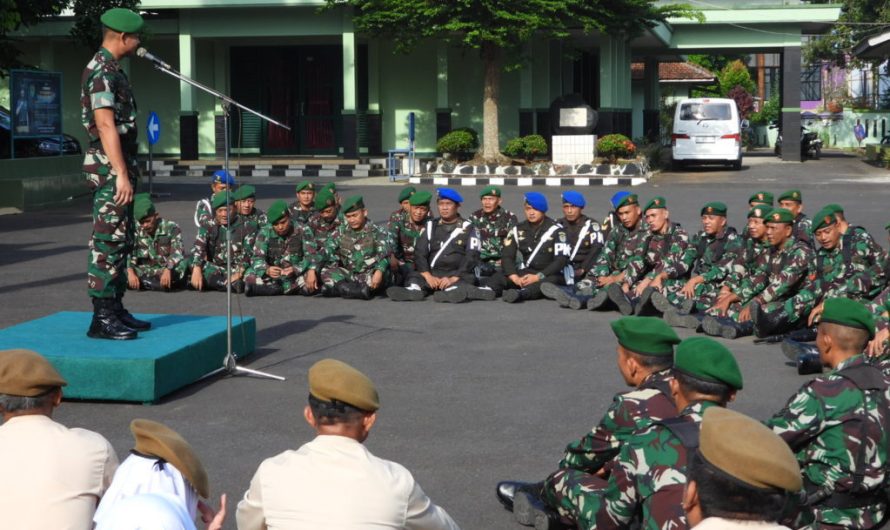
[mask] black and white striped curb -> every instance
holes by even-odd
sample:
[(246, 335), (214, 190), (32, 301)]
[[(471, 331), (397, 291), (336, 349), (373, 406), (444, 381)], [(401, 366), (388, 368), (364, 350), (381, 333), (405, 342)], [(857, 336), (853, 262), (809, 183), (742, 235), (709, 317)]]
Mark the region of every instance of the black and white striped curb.
[(647, 182), (647, 178), (639, 177), (628, 178), (604, 177), (593, 178), (583, 177), (520, 177), (512, 178), (490, 177), (486, 178), (474, 177), (446, 177), (411, 177), (407, 180), (412, 184), (443, 186), (486, 186), (490, 185), (507, 186), (519, 186), (523, 187), (538, 186), (564, 187), (569, 186), (634, 186), (643, 184)]

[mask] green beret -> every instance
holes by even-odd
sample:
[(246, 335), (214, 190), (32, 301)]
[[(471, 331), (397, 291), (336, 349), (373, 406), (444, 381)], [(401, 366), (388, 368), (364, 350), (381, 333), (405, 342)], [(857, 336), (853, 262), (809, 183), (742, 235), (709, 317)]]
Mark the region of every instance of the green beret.
[(794, 216), (790, 210), (783, 208), (774, 208), (767, 217), (766, 222), (771, 223), (775, 223), (794, 224)]
[(833, 211), (826, 207), (815, 214), (812, 220), (812, 231), (814, 232), (822, 228), (834, 225), (837, 223), (837, 219)]
[(334, 400), (345, 403), (364, 411), (372, 412), (379, 409), (379, 398), (375, 385), (367, 376), (344, 362), (332, 359), (324, 359), (315, 363), (309, 370), (308, 374), (310, 394), (321, 401), (330, 402)]
[[(213, 195), (211, 202), (212, 208), (214, 211), (219, 208), (225, 206), (227, 203), (226, 199), (227, 199), (227, 191), (221, 191)], [(231, 199), (231, 194), (228, 194), (230, 199)]]
[(330, 183), (324, 185), (321, 189), (321, 191), (328, 191), (332, 194), (336, 193), (336, 186), (334, 182), (330, 182)]
[(742, 374), (732, 352), (723, 345), (710, 337), (691, 337), (684, 340), (677, 346), (674, 364), (674, 369), (680, 372), (701, 380), (726, 384), (734, 389), (739, 390), (743, 388)]
[(841, 213), (842, 214), (844, 213), (844, 209), (840, 204), (834, 203), (830, 203), (832, 204), (825, 205), (822, 209), (828, 210), (833, 214)]
[(489, 185), (483, 189), (480, 193), (480, 199), (486, 196), (502, 197), (502, 193), (501, 189), (497, 186), (493, 185)]
[(673, 346), (681, 341), (672, 327), (659, 318), (629, 316), (610, 322), (611, 327), (620, 345), (634, 353), (652, 356), (671, 356), (673, 352)]
[(284, 200), (279, 199), (272, 203), (266, 213), (269, 223), (272, 224), (278, 221), (283, 217), (289, 213), (288, 206)]
[(314, 191), (314, 184), (308, 180), (304, 180), (297, 184), (296, 187), (295, 191), (298, 192), (305, 190)]
[(251, 185), (242, 185), (235, 191), (233, 195), (233, 199), (237, 201), (243, 200), (251, 197), (255, 197), (256, 193), (255, 187)]
[(362, 195), (355, 195), (348, 198), (343, 202), (342, 207), (343, 212), (346, 213), (365, 208)]
[(747, 218), (751, 218), (766, 219), (773, 210), (771, 206), (765, 205), (759, 205), (752, 208), (748, 213)]
[(330, 191), (326, 189), (322, 189), (315, 197), (314, 202), (314, 206), (316, 210), (320, 211), (332, 206), (336, 206), (336, 200), (333, 195)]
[(783, 192), (778, 198), (779, 203), (784, 200), (788, 200), (793, 201), (800, 203), (802, 202), (802, 195), (800, 190), (793, 189)]
[(627, 196), (623, 197), (615, 207), (616, 211), (617, 210), (625, 206), (632, 205), (639, 205), (638, 198), (637, 194), (628, 194)]
[(101, 15), (100, 20), (103, 25), (108, 28), (123, 33), (137, 33), (141, 31), (144, 25), (144, 20), (139, 14), (129, 9), (123, 8), (110, 8)]
[(800, 468), (796, 457), (784, 440), (763, 424), (743, 414), (721, 407), (709, 407), (704, 411), (700, 427), (699, 454), (707, 464), (744, 483), (759, 489), (776, 489), (796, 494), (803, 486)]
[(826, 323), (832, 323), (854, 328), (862, 329), (868, 332), (869, 340), (873, 339), (875, 335), (875, 321), (873, 316), (869, 310), (861, 303), (848, 298), (830, 298), (824, 301), (824, 308), (821, 317), (821, 322)]
[(427, 191), (416, 191), (410, 198), (408, 203), (412, 206), (420, 206), (422, 205), (429, 206), (432, 198), (431, 192)]
[(727, 213), (727, 208), (726, 204), (718, 201), (710, 202), (704, 205), (700, 211), (700, 215), (716, 215), (725, 217)]
[(134, 212), (133, 217), (136, 221), (140, 221), (146, 217), (155, 213), (156, 211), (155, 207), (148, 193), (141, 194), (137, 194), (134, 198)]
[(643, 210), (644, 213), (651, 209), (667, 209), (667, 202), (665, 198), (660, 196), (656, 196), (651, 199), (646, 205)]
[(753, 193), (749, 199), (749, 204), (753, 203), (766, 204), (772, 206), (774, 202), (774, 197), (772, 193), (764, 191), (761, 191)]
[(409, 199), (417, 190), (412, 186), (407, 186), (402, 189), (398, 196), (398, 202), (400, 203), (404, 201)]

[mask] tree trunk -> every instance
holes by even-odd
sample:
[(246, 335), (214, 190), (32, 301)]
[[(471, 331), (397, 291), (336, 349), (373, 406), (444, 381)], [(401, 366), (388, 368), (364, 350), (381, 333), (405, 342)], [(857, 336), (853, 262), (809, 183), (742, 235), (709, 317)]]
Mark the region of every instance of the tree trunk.
[(498, 107), (500, 78), (501, 74), (501, 59), (500, 50), (493, 44), (483, 45), (482, 54), (484, 66), (483, 109), (483, 132), (482, 155), (487, 163), (496, 163), (500, 153), (499, 147)]

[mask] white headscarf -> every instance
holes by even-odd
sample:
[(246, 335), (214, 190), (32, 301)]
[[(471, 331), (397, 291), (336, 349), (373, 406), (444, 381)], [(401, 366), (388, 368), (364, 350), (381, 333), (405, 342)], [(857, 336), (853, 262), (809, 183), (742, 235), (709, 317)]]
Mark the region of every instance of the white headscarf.
[[(172, 499), (181, 506), (193, 528), (197, 511), (198, 495), (196, 491), (173, 465), (155, 458), (131, 454), (118, 468), (108, 490), (102, 498), (93, 519), (99, 529), (103, 526), (104, 520), (111, 512), (121, 513), (115, 508), (117, 504), (129, 497), (142, 494), (162, 494)], [(117, 528), (114, 526), (106, 526), (106, 528)]]
[(196, 530), (196, 527), (177, 498), (163, 493), (143, 493), (130, 496), (117, 502), (105, 512), (100, 523), (96, 526), (94, 530)]

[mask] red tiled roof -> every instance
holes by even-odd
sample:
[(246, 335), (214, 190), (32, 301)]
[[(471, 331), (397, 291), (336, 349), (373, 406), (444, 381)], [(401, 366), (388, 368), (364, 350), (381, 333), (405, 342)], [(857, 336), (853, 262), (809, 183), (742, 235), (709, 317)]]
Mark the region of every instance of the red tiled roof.
[[(659, 81), (664, 82), (711, 82), (715, 81), (715, 75), (705, 68), (690, 62), (659, 62)], [(644, 79), (645, 63), (641, 62), (636, 62), (631, 64), (632, 79)]]

